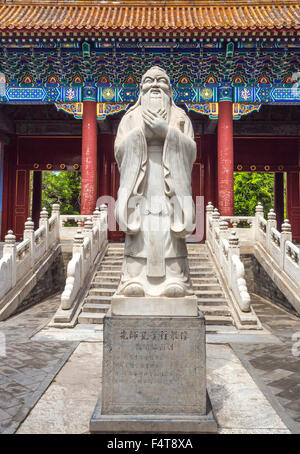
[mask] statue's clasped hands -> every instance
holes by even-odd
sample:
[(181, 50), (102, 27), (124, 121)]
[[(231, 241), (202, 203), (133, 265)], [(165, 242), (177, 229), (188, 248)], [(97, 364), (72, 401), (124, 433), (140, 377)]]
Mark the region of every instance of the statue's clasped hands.
[(158, 135), (161, 139), (165, 139), (166, 136), (168, 131), (167, 114), (166, 110), (162, 108), (155, 112), (149, 109), (146, 110), (142, 113), (145, 125), (148, 126), (153, 134)]

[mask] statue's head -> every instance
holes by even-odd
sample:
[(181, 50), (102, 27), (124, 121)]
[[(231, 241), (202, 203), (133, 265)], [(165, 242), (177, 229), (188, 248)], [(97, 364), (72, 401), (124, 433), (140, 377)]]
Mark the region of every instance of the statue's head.
[(140, 88), (141, 105), (152, 108), (169, 107), (172, 101), (172, 90), (170, 80), (166, 72), (161, 68), (157, 66), (154, 66), (147, 71), (143, 76), (141, 81)]

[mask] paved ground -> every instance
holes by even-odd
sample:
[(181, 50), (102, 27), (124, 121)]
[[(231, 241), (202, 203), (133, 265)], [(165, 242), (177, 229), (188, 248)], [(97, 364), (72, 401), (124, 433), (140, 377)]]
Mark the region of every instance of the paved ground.
[[(232, 345), (238, 355), (250, 372), (258, 384), (264, 391), (272, 401), (277, 410), (281, 415), (292, 432), (300, 433), (300, 319), (259, 298), (253, 298), (253, 306), (263, 325), (269, 329), (281, 342), (280, 344), (267, 344), (256, 345), (246, 344)], [(298, 345), (295, 343), (298, 339)]]
[(1, 344), (0, 371), (0, 433), (13, 433), (50, 384), (52, 380), (77, 346), (79, 342), (67, 342), (55, 341), (47, 342), (31, 341), (30, 338), (36, 330), (50, 321), (59, 303), (59, 297), (53, 297), (4, 322), (0, 322), (0, 340)]
[[(101, 341), (94, 341), (81, 343), (50, 386), (18, 430), (17, 434), (77, 434), (89, 432), (89, 421), (101, 390), (101, 379), (102, 345)], [(207, 385), (218, 426), (218, 433), (278, 433), (283, 434), (290, 433), (281, 419), (251, 377), (236, 355), (229, 346), (217, 344), (207, 344)], [(82, 384), (89, 383), (88, 387)]]
[[(32, 336), (50, 320), (59, 303), (59, 297), (54, 297), (0, 324), (0, 340), (6, 340), (6, 357), (1, 357), (0, 368), (0, 433), (14, 433), (20, 425), (21, 421), (25, 420), (19, 429), (19, 433), (43, 433), (45, 426), (49, 433), (82, 433), (88, 430), (88, 419), (100, 389), (97, 383), (101, 358), (96, 357), (102, 342), (99, 330), (93, 333), (91, 344), (85, 343), (79, 345), (79, 340), (85, 338), (84, 327), (80, 330), (74, 331), (75, 336), (68, 335), (66, 341), (61, 329), (57, 338), (53, 331), (44, 331), (39, 335)], [(262, 322), (272, 335), (251, 334), (235, 335), (232, 331), (208, 335), (208, 366), (211, 391), (214, 395), (214, 402), (222, 428), (222, 433), (254, 433), (267, 430), (271, 433), (287, 433), (286, 427), (294, 433), (300, 433), (300, 356), (293, 355), (292, 348), (296, 354), (299, 349), (292, 339), (293, 333), (298, 333), (300, 342), (300, 319), (266, 302), (255, 298), (254, 307)], [(81, 416), (83, 423), (71, 426), (68, 417), (72, 412), (71, 408), (82, 408)], [(233, 419), (232, 401), (235, 407), (246, 413), (239, 421), (239, 414)], [(252, 419), (255, 409), (259, 407), (260, 423)], [(252, 402), (254, 403), (247, 422), (246, 414)], [(81, 386), (88, 381), (89, 387)], [(80, 375), (74, 372), (80, 370)]]

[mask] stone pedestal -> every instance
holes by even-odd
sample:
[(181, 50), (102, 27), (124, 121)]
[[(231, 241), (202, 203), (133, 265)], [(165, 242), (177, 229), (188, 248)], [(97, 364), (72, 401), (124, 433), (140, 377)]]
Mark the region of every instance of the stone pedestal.
[(116, 294), (111, 299), (111, 316), (138, 316), (149, 317), (147, 316), (155, 317), (168, 316), (172, 317), (176, 316), (189, 317), (193, 316), (196, 317), (198, 313), (198, 307), (196, 295), (175, 298), (161, 297), (128, 297)]
[(201, 313), (194, 317), (148, 316), (113, 316), (109, 313), (104, 318), (104, 342), (102, 396), (98, 402), (90, 422), (90, 431), (94, 433), (202, 433), (216, 432), (217, 426), (211, 410), (206, 390), (205, 339), (205, 320)]

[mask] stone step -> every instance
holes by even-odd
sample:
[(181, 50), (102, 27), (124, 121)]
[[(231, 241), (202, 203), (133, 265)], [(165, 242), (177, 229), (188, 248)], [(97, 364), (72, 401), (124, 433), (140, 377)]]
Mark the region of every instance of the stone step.
[(222, 290), (220, 284), (216, 283), (204, 283), (198, 284), (200, 283), (194, 283), (194, 282), (192, 283), (194, 291), (209, 290), (216, 290), (221, 292)]
[(215, 277), (194, 277), (196, 278), (191, 278), (191, 282), (196, 285), (199, 284), (215, 284), (219, 283), (218, 279)]
[(110, 288), (91, 288), (89, 292), (89, 295), (92, 296), (111, 296), (115, 293), (115, 289)]
[(121, 275), (119, 271), (107, 270), (97, 270), (97, 273), (96, 271), (95, 276), (111, 277), (113, 278)]
[(193, 280), (193, 278), (210, 277), (215, 277), (216, 275), (214, 271), (213, 270), (207, 271), (196, 271), (190, 270), (190, 276)]
[(121, 272), (122, 270), (122, 265), (108, 265), (101, 263), (100, 267), (100, 271), (105, 270), (110, 271), (108, 270), (113, 271), (117, 271)]
[(204, 306), (200, 304), (198, 304), (198, 307), (201, 312), (206, 316), (206, 315), (210, 316), (214, 315), (215, 316), (231, 316), (231, 313), (229, 309), (226, 305), (214, 306)]
[(213, 297), (205, 298), (198, 297), (197, 300), (198, 304), (201, 305), (210, 306), (225, 305), (227, 304), (227, 300), (223, 297), (224, 298), (217, 298)]
[(116, 283), (118, 284), (120, 280), (120, 274), (117, 276), (110, 276), (112, 277), (106, 276), (94, 276), (93, 282), (98, 283), (103, 283), (103, 286), (105, 286), (105, 283)]
[(229, 316), (219, 316), (211, 315), (207, 315), (205, 316), (206, 324), (209, 325), (219, 325), (217, 326), (224, 325), (232, 325), (232, 318)]
[(193, 265), (189, 267), (191, 272), (196, 273), (194, 272), (210, 271), (214, 271), (213, 267), (209, 265)]
[(109, 248), (106, 253), (105, 255), (118, 255), (123, 256), (124, 254), (124, 248)]
[(94, 295), (90, 295), (85, 298), (85, 303), (83, 304), (110, 304), (111, 300), (111, 296), (107, 295), (106, 296)]
[(124, 259), (124, 257), (122, 256), (107, 256), (103, 258), (102, 263), (109, 262), (120, 262), (122, 263)]
[(122, 265), (123, 261), (118, 262), (115, 260), (107, 260), (106, 262), (102, 262), (101, 265), (101, 266), (105, 265), (106, 266), (117, 266), (122, 267)]
[(204, 298), (215, 297), (224, 297), (224, 294), (222, 290), (195, 290), (195, 293), (198, 299)]
[(88, 312), (101, 313), (105, 313), (110, 309), (111, 305), (109, 304), (103, 304), (89, 303), (85, 303), (83, 307), (83, 312)]
[(210, 260), (209, 255), (204, 252), (192, 251), (188, 251), (188, 257), (191, 258), (199, 258), (203, 259)]
[(118, 285), (119, 280), (111, 281), (95, 280), (91, 282), (91, 288), (99, 288), (101, 287), (109, 289), (109, 288), (116, 289)]
[(94, 282), (100, 283), (98, 282), (109, 283), (115, 283), (119, 281), (120, 275), (121, 274), (115, 275), (117, 276), (99, 275), (98, 274), (94, 276)]
[(95, 312), (83, 312), (79, 315), (78, 319), (78, 323), (81, 324), (103, 324), (103, 320), (105, 315), (104, 311), (103, 313)]

